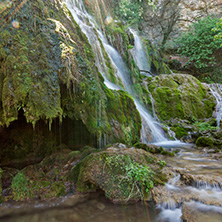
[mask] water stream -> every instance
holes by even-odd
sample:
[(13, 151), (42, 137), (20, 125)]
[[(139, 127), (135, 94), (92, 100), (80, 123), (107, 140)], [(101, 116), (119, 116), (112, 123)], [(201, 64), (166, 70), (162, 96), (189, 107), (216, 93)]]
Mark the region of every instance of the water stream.
[(154, 188), (154, 196), (160, 192), (159, 199), (157, 197), (157, 206), (152, 202), (139, 202), (127, 205), (117, 205), (112, 203), (106, 199), (103, 194), (88, 197), (82, 196), (73, 196), (44, 201), (28, 202), (19, 203), (10, 202), (0, 206), (0, 222), (68, 222), (66, 221), (74, 222), (76, 221), (81, 222), (101, 221), (112, 222), (132, 222), (136, 221), (141, 222), (182, 222), (181, 216), (187, 215), (192, 217), (191, 221), (200, 222), (220, 222), (222, 217), (222, 162), (221, 158), (222, 154), (208, 153), (204, 150), (197, 150), (187, 146), (174, 148), (180, 150), (178, 154), (174, 157), (160, 155), (159, 158), (166, 161), (169, 169), (175, 174), (165, 185), (160, 188)]
[(181, 217), (184, 212), (191, 215), (194, 214), (195, 221), (200, 222), (204, 221), (207, 222), (219, 222), (222, 217), (222, 177), (221, 173), (222, 167), (222, 163), (221, 159), (216, 159), (217, 154), (210, 153), (200, 150), (193, 149), (192, 147), (188, 147), (184, 148), (180, 148), (180, 151), (176, 157), (164, 157), (164, 159), (172, 168), (176, 169), (174, 178), (168, 181), (162, 191), (163, 193), (158, 207), (161, 211), (159, 217), (164, 221), (181, 222)]
[(217, 123), (217, 125), (219, 128), (222, 116), (222, 85), (220, 84), (216, 84), (216, 83), (214, 84), (208, 84), (208, 88), (209, 87), (212, 94), (215, 97), (216, 101), (216, 109), (214, 115), (216, 117)]

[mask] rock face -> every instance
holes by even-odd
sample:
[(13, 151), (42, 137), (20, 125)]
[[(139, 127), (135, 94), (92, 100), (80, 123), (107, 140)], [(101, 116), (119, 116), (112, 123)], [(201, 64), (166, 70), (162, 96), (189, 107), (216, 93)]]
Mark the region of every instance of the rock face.
[(205, 17), (209, 15), (213, 15), (216, 16), (221, 17), (222, 0), (207, 0), (209, 1), (203, 0), (159, 0), (156, 11), (149, 8), (148, 7), (144, 14), (145, 19), (144, 26), (145, 31), (149, 37), (152, 42), (158, 44), (167, 40), (167, 38), (174, 38), (180, 33), (185, 30), (194, 22), (199, 18)]
[[(109, 89), (105, 86), (103, 78), (95, 65), (95, 56), (89, 43), (87, 38), (73, 19), (63, 1), (57, 0), (44, 1), (40, 0), (36, 1), (26, 1), (19, 10), (16, 10), (16, 21), (17, 26), (12, 26), (10, 20), (2, 20), (1, 26), (0, 63), (0, 139), (7, 138), (2, 146), (8, 154), (7, 146), (10, 150), (16, 147), (29, 149), (28, 153), (33, 151), (33, 145), (41, 144), (45, 139), (49, 141), (46, 136), (50, 130), (42, 134), (40, 138), (25, 140), (22, 139), (19, 141), (12, 138), (12, 143), (8, 144), (10, 132), (11, 128), (5, 128), (16, 122), (17, 128), (21, 128), (19, 134), (27, 134), (22, 128), (32, 128), (31, 124), (41, 131), (42, 127), (37, 123), (42, 120), (46, 123), (46, 128), (66, 128), (67, 132), (64, 136), (75, 133), (76, 137), (82, 138), (88, 135), (92, 135), (91, 139), (97, 142), (85, 144), (83, 145), (94, 145), (102, 146), (106, 138), (109, 142), (123, 142), (131, 144), (137, 142), (140, 137), (141, 120), (131, 97), (126, 93), (122, 91), (114, 91)], [(71, 122), (76, 120), (79, 127), (75, 130), (69, 131), (65, 122)], [(7, 1), (3, 4), (6, 14), (15, 9), (13, 5)], [(1, 161), (4, 154), (0, 151)], [(113, 72), (111, 66), (109, 72)], [(57, 141), (53, 146), (58, 145)], [(41, 145), (40, 149), (45, 147)]]
[(152, 188), (155, 185), (163, 183), (164, 177), (161, 172), (161, 168), (163, 167), (156, 157), (149, 153), (141, 149), (129, 148), (119, 148), (112, 147), (100, 152), (91, 154), (87, 157), (70, 171), (70, 178), (75, 182), (78, 191), (86, 192), (93, 191), (100, 189), (105, 192), (106, 197), (115, 202), (126, 202), (132, 200), (144, 199), (149, 199), (149, 192)]
[(209, 93), (209, 89), (204, 87), (196, 78), (190, 75), (180, 74), (173, 74), (171, 75), (161, 75), (154, 78), (147, 78), (147, 84), (148, 88), (152, 95), (154, 99), (154, 105), (156, 113), (159, 118), (164, 121), (176, 118), (189, 120), (193, 118), (198, 119), (202, 119), (211, 117), (215, 106), (215, 100), (213, 96)]

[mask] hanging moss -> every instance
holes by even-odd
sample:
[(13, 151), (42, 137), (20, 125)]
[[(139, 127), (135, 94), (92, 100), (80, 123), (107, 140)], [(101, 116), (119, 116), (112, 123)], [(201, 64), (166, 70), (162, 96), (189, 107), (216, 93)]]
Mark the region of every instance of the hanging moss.
[[(95, 134), (98, 139), (104, 134), (108, 135), (112, 138), (118, 140), (123, 140), (127, 137), (127, 142), (138, 140), (141, 125), (135, 106), (130, 98), (119, 93), (110, 98), (106, 95), (108, 90), (104, 85), (103, 80), (95, 65), (95, 57), (87, 38), (80, 28), (75, 22), (66, 6), (59, 1), (50, 0), (46, 2), (41, 0), (33, 2), (27, 1), (16, 14), (16, 19), (20, 24), (20, 28), (16, 29), (12, 27), (10, 23), (6, 23), (2, 29), (0, 35), (1, 39), (0, 48), (0, 125), (7, 126), (18, 118), (18, 113), (21, 109), (26, 117), (26, 121), (34, 125), (41, 119), (48, 121), (50, 126), (53, 119), (67, 117), (71, 119), (81, 120), (91, 134)], [(121, 101), (122, 107), (114, 118), (110, 113), (110, 105), (107, 109), (108, 104), (114, 104), (117, 100)], [(106, 64), (109, 69), (110, 78), (114, 81), (114, 74), (108, 56), (105, 57)], [(124, 125), (118, 128), (118, 132), (113, 137), (113, 120), (121, 121), (116, 125)], [(124, 37), (124, 45), (128, 45), (127, 38), (123, 31)], [(127, 112), (130, 106), (131, 111)], [(117, 109), (114, 109), (115, 116)]]

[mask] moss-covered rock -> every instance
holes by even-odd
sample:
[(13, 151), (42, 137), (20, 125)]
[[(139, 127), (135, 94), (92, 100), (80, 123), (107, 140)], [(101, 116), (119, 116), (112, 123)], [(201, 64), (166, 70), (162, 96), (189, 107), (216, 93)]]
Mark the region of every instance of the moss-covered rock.
[[(95, 64), (95, 56), (86, 36), (81, 30), (74, 20), (63, 1), (59, 0), (52, 0), (46, 1), (38, 0), (36, 1), (26, 1), (16, 13), (16, 18), (13, 18), (21, 25), (16, 28), (11, 25), (10, 18), (2, 21), (0, 37), (0, 127), (5, 129), (18, 119), (17, 128), (23, 128), (24, 124), (20, 125), (20, 118), (25, 117), (25, 121), (36, 127), (39, 133), (41, 126), (37, 124), (42, 120), (57, 132), (50, 138), (56, 138), (58, 128), (54, 122), (58, 121), (59, 128), (63, 128), (61, 121), (66, 121), (78, 123), (80, 128), (71, 132), (65, 132), (72, 135), (73, 139), (77, 137), (82, 138), (85, 133), (89, 139), (86, 144), (76, 139), (76, 143), (73, 140), (61, 141), (69, 146), (74, 146), (79, 143), (81, 147), (87, 145), (93, 145), (102, 146), (106, 145), (106, 140), (112, 143), (122, 141), (131, 144), (138, 142), (140, 137), (141, 121), (133, 101), (127, 93), (110, 90), (104, 85), (104, 81)], [(1, 159), (10, 159), (10, 153), (16, 158), (21, 155), (25, 158), (31, 153), (35, 152), (36, 155), (40, 156), (52, 153), (60, 141), (43, 136), (51, 134), (44, 131), (42, 138), (37, 141), (30, 134), (35, 134), (34, 130), (30, 130), (30, 125), (28, 125), (29, 133), (27, 134), (28, 140), (24, 135), (27, 133), (21, 129), (20, 133), (22, 139), (13, 140), (7, 144), (3, 144), (3, 148), (0, 152)], [(106, 63), (112, 78), (113, 72), (108, 56), (106, 56)], [(4, 132), (0, 137), (5, 137), (9, 130), (4, 130)], [(42, 144), (36, 149), (36, 144), (40, 143)], [(62, 129), (62, 136), (66, 138), (65, 134)], [(41, 141), (48, 141), (48, 144), (42, 143)], [(82, 125), (85, 125), (84, 131)]]
[(208, 137), (203, 136), (199, 137), (196, 141), (196, 145), (199, 147), (212, 147), (214, 142), (213, 138), (212, 137)]
[[(215, 106), (215, 98), (209, 93), (209, 89), (203, 85), (194, 77), (190, 75), (180, 74), (173, 74), (169, 75), (161, 75), (154, 78), (147, 78), (149, 89), (155, 101), (154, 106), (157, 114), (160, 119), (164, 121), (175, 118), (191, 120), (189, 119), (202, 119), (211, 117)], [(179, 134), (181, 136), (181, 131)]]
[(81, 153), (78, 151), (62, 150), (64, 151), (57, 152), (43, 159), (39, 164), (31, 165), (26, 167), (20, 171), (12, 172), (10, 168), (6, 169), (7, 175), (3, 176), (3, 181), (5, 185), (4, 189), (12, 190), (12, 192), (6, 192), (7, 196), (6, 195), (5, 200), (13, 199), (17, 201), (22, 201), (32, 199), (43, 199), (61, 196), (63, 196), (74, 192), (73, 187), (74, 186), (73, 182), (68, 179), (68, 175), (70, 170), (74, 165), (78, 163), (81, 157)]
[(110, 199), (117, 202), (122, 201), (137, 200), (135, 199), (149, 198), (149, 193), (153, 186), (160, 183), (164, 184), (164, 175), (162, 175), (160, 168), (162, 167), (158, 161), (158, 159), (151, 154), (141, 149), (128, 148), (117, 148), (111, 147), (103, 151), (91, 154), (73, 168), (70, 172), (70, 178), (75, 182), (78, 191), (85, 192), (89, 192), (96, 191), (98, 188), (104, 191), (106, 196)]
[(164, 61), (160, 54), (160, 53), (157, 49), (151, 42), (152, 41), (146, 40), (145, 43), (146, 52), (149, 58), (150, 65), (151, 69), (151, 72), (156, 75), (161, 74), (170, 74), (171, 72), (170, 68), (167, 65)]

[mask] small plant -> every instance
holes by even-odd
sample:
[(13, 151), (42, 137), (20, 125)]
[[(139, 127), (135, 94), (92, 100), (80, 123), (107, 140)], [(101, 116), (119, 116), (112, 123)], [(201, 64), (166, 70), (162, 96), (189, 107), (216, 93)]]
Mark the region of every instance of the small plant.
[(153, 186), (153, 182), (152, 180), (153, 174), (149, 167), (148, 167), (145, 165), (141, 165), (133, 161), (127, 166), (126, 167), (126, 175), (129, 180), (132, 184), (132, 185), (136, 184), (135, 185), (140, 191), (142, 194), (145, 190), (145, 193), (148, 193)]
[(166, 162), (163, 160), (158, 160), (157, 162), (160, 166), (162, 168), (166, 166)]
[(31, 196), (31, 191), (29, 187), (28, 188), (29, 182), (26, 177), (22, 172), (18, 172), (14, 178), (13, 178), (11, 187), (14, 199), (14, 200), (19, 201), (26, 199), (26, 198)]
[(198, 128), (200, 131), (211, 130), (215, 130), (213, 129), (217, 130), (219, 128), (211, 125), (209, 124), (211, 123), (205, 122), (196, 122), (195, 124)]
[[(135, 197), (139, 195), (144, 200), (144, 196), (148, 194), (151, 188), (152, 190), (153, 186), (153, 173), (151, 169), (145, 165), (140, 164), (131, 159), (130, 156), (118, 155), (116, 156), (111, 156), (105, 157), (106, 163), (106, 165), (111, 172), (116, 171), (116, 172), (115, 176), (111, 176), (111, 177), (112, 185), (116, 185), (119, 189), (122, 197), (127, 201), (132, 197)], [(113, 173), (110, 173), (110, 175), (113, 175)]]

